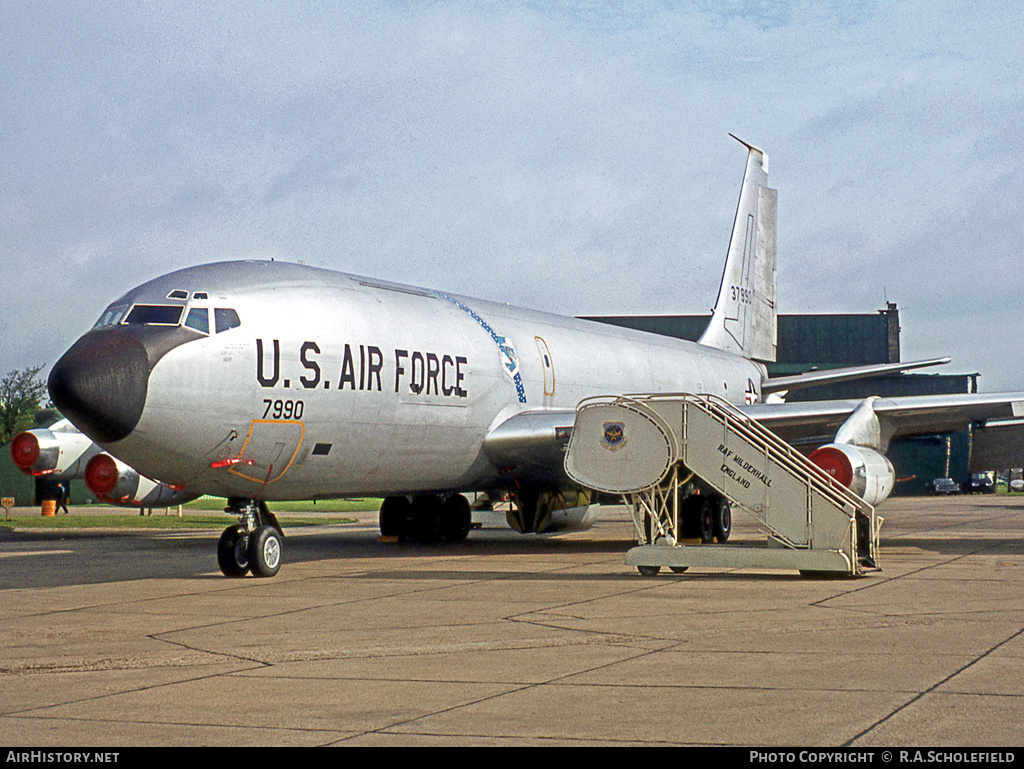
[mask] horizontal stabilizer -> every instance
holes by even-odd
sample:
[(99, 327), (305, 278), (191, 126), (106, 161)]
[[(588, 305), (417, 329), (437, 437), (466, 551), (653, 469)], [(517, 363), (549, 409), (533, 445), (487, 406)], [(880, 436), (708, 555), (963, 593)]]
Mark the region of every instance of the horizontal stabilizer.
[(762, 382), (762, 392), (766, 394), (799, 389), (814, 386), (869, 377), (949, 363), (950, 357), (946, 357), (910, 362), (903, 362), (824, 370), (812, 371), (797, 375), (771, 378)]

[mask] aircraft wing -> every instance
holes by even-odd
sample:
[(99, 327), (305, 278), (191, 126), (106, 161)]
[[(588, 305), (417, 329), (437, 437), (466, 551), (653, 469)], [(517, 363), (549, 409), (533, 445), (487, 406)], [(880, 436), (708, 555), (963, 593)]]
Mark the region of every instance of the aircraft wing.
[(483, 449), (488, 458), (500, 469), (504, 468), (515, 469), (517, 477), (527, 476), (545, 479), (562, 472), (563, 451), (570, 438), (575, 420), (575, 410), (563, 409), (536, 409), (518, 412), (490, 429), (483, 442)]
[[(872, 407), (880, 423), (884, 446), (893, 438), (965, 430), (969, 425), (1024, 417), (1024, 392), (991, 394), (961, 394), (873, 398)], [(518, 477), (546, 477), (561, 468), (564, 448), (570, 436), (575, 419), (575, 410), (560, 409), (556, 410), (528, 410), (517, 413), (499, 423), (489, 431), (484, 441), (484, 452), (500, 468), (514, 469)], [(758, 404), (741, 407), (742, 411), (794, 446), (812, 448), (832, 442), (839, 430), (864, 399), (772, 404)]]
[[(1024, 417), (1024, 392), (990, 394), (958, 394), (875, 398), (872, 407), (882, 426), (885, 446), (891, 438), (964, 430), (973, 423)], [(757, 420), (784, 440), (796, 446), (817, 446), (832, 441), (836, 434), (863, 399), (775, 404), (756, 404), (740, 408), (743, 412)]]

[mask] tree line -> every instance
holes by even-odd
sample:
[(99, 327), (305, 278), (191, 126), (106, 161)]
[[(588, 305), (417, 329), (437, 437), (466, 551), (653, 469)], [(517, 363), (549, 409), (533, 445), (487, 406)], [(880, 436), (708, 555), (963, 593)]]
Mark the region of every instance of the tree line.
[(8, 444), (21, 430), (30, 429), (36, 426), (35, 419), (36, 414), (44, 405), (44, 399), (47, 394), (47, 384), (37, 377), (43, 366), (30, 366), (19, 371), (15, 370), (10, 372), (0, 380), (0, 444)]

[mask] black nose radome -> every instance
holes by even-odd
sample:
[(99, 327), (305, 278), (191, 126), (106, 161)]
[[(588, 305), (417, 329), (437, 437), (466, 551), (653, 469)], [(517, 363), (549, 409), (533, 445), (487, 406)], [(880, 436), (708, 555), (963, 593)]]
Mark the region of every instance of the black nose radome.
[(91, 331), (76, 342), (52, 368), (48, 382), (50, 397), (59, 410), (86, 434), (98, 443), (112, 443), (127, 437), (139, 422), (146, 401), (150, 363), (146, 348), (141, 340), (134, 335), (116, 327)]

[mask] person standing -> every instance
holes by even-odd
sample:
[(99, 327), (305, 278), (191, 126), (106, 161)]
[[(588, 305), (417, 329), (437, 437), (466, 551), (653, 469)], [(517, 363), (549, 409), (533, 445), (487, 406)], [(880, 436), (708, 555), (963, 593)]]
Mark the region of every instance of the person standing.
[(70, 513), (69, 512), (67, 504), (68, 496), (68, 491), (64, 483), (62, 482), (57, 484), (56, 493), (57, 494), (55, 511), (59, 516), (62, 507), (65, 515)]

